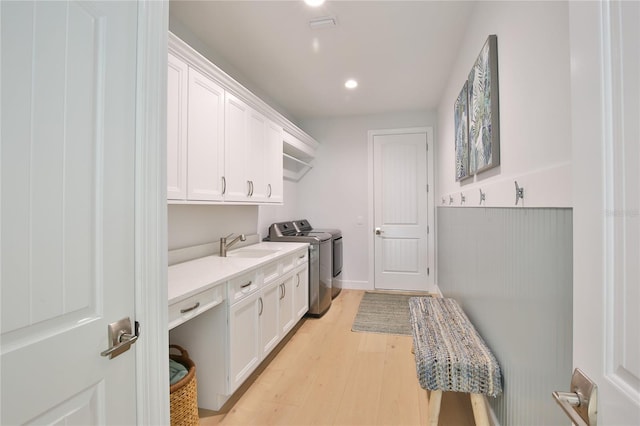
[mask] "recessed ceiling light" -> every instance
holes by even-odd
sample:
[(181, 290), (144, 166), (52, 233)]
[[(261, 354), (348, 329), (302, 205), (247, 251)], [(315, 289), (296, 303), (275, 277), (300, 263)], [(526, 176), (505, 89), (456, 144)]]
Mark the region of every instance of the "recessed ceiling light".
[(321, 5), (326, 1), (324, 0), (304, 0), (307, 5), (313, 7), (317, 7)]
[(345, 87), (349, 89), (353, 89), (357, 87), (358, 86), (358, 82), (357, 81), (353, 79), (350, 79), (345, 82)]

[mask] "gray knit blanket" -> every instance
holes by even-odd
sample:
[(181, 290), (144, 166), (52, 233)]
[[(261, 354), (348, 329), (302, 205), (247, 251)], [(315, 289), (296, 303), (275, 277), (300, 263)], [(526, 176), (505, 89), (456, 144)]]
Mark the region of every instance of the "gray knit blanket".
[(446, 298), (424, 297), (412, 297), (409, 301), (416, 365), (419, 382), (423, 389), (483, 394), (494, 397), (502, 393), (501, 374), (497, 360), (455, 300)]

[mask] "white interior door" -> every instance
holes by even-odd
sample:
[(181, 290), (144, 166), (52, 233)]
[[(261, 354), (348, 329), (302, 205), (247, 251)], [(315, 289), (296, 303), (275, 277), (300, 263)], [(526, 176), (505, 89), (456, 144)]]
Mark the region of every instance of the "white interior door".
[(372, 135), (373, 153), (374, 220), (374, 277), (376, 289), (415, 291), (429, 291), (428, 278), (429, 271), (427, 239), (428, 235), (427, 158), (427, 132), (397, 131)]
[(574, 334), (573, 351), (574, 367), (579, 368), (598, 385), (598, 425), (640, 425), (640, 274), (640, 71), (640, 2), (570, 2), (572, 85), (572, 98), (574, 226)]
[(132, 424), (136, 422), (136, 380), (135, 347), (112, 360), (99, 353), (112, 345), (107, 340), (107, 325), (124, 317), (134, 318), (134, 186), (135, 158), (137, 2), (1, 2), (2, 77), (1, 214), (1, 424)]

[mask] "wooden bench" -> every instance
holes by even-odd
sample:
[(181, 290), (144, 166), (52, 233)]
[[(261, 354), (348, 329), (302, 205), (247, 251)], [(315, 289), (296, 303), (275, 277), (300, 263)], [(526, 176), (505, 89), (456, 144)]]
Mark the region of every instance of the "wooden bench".
[(490, 425), (484, 395), (494, 397), (502, 393), (501, 374), (498, 362), (456, 301), (452, 299), (432, 297), (414, 297), (409, 300), (410, 313), (417, 373), (421, 387), (430, 391), (429, 402), (429, 425), (436, 426), (438, 422), (442, 392), (448, 391), (469, 393), (476, 425)]

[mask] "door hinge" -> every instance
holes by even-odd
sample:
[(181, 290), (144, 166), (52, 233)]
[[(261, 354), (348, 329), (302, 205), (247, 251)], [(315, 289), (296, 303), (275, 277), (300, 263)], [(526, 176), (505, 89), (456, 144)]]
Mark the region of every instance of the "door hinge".
[(431, 233), (430, 232), (430, 229), (428, 225), (427, 227), (427, 234)]
[(429, 191), (429, 186), (427, 183), (426, 188), (428, 194)]
[(430, 273), (430, 268), (427, 268), (427, 274), (429, 277)]

